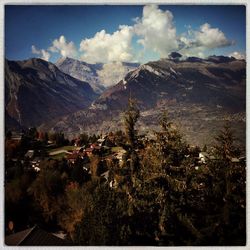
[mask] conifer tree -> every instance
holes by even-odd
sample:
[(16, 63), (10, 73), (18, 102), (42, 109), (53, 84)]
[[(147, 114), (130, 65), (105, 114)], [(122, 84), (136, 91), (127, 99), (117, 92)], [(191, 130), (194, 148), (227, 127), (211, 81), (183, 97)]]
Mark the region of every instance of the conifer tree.
[(124, 122), (126, 135), (128, 144), (130, 148), (130, 150), (134, 150), (136, 143), (136, 136), (135, 125), (138, 120), (140, 113), (137, 107), (136, 106), (136, 100), (131, 98), (129, 98), (128, 104), (128, 108), (125, 112), (124, 115)]

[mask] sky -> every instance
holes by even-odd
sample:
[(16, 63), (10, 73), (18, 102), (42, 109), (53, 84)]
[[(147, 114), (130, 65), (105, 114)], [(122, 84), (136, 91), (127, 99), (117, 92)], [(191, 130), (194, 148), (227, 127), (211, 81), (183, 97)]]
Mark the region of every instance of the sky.
[(239, 59), (245, 58), (246, 50), (246, 10), (244, 5), (134, 5), (80, 5), (42, 5), (5, 5), (5, 57), (10, 60), (22, 60), (34, 57), (38, 57), (48, 61), (55, 62), (61, 57), (70, 57), (90, 63), (95, 63), (99, 62), (106, 63), (117, 61), (136, 62), (142, 63), (167, 57), (171, 52), (176, 51), (183, 55), (183, 57), (191, 56), (206, 57), (210, 55), (218, 55), (233, 56)]

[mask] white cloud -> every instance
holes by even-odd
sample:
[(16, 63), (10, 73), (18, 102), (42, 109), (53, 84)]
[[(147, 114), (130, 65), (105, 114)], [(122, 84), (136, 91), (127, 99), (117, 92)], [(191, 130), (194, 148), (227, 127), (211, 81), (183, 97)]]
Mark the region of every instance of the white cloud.
[(134, 32), (142, 38), (137, 41), (143, 46), (145, 50), (149, 50), (153, 51), (157, 53), (162, 57), (166, 57), (171, 51), (177, 50), (178, 46), (176, 33), (176, 29), (173, 23), (173, 16), (171, 12), (167, 10), (168, 11), (163, 11), (159, 9), (157, 5), (148, 5), (143, 8), (143, 14), (142, 18), (135, 18), (136, 23), (134, 26)]
[(179, 52), (186, 56), (193, 56), (204, 57), (207, 52), (211, 54), (211, 50), (217, 48), (229, 46), (234, 44), (234, 42), (227, 39), (225, 35), (222, 31), (217, 28), (213, 28), (208, 23), (202, 24), (199, 29), (200, 30), (194, 30), (190, 27), (189, 27), (187, 32), (182, 34), (179, 38)]
[(240, 60), (242, 59), (246, 59), (246, 55), (241, 53), (237, 51), (231, 53), (227, 56), (233, 57)]
[(41, 52), (41, 51), (37, 49), (33, 44), (31, 48), (32, 50), (33, 55), (34, 54), (38, 54), (38, 56)]
[(52, 52), (55, 53), (57, 52), (61, 54), (61, 56), (66, 57), (71, 57), (73, 58), (77, 56), (77, 51), (75, 46), (73, 42), (72, 41), (68, 42), (67, 42), (65, 37), (63, 35), (56, 39), (54, 40), (52, 44), (54, 44), (48, 49)]
[(41, 50), (42, 58), (43, 59), (47, 61), (49, 61), (50, 57), (51, 56), (49, 52), (43, 49)]
[(195, 35), (195, 39), (197, 43), (197, 46), (201, 46), (210, 49), (228, 46), (233, 44), (233, 42), (228, 40), (223, 32), (217, 28), (213, 28), (207, 23), (206, 23), (201, 26), (200, 25), (200, 30), (194, 32)]
[(132, 49), (131, 42), (133, 34), (133, 30), (131, 26), (121, 25), (118, 30), (111, 34), (108, 33), (104, 30), (97, 32), (93, 38), (85, 39), (81, 41), (80, 46), (80, 51), (83, 52), (81, 59), (91, 63), (100, 62), (124, 61), (131, 61), (133, 57), (132, 54)]
[(41, 59), (42, 58), (44, 60), (49, 61), (49, 60), (51, 56), (49, 52), (43, 49), (39, 50), (40, 49), (37, 49), (33, 44), (31, 48), (33, 54), (39, 55)]
[(136, 68), (135, 66), (129, 65), (125, 65), (121, 62), (110, 62), (112, 63), (108, 63), (104, 64), (102, 69), (97, 72), (99, 78), (101, 83), (105, 85), (107, 87), (109, 87), (117, 83), (124, 78), (125, 75), (130, 71)]
[(199, 30), (193, 30), (190, 25), (185, 25), (187, 32), (178, 36), (174, 22), (174, 18), (172, 13), (168, 10), (164, 11), (160, 9), (157, 5), (148, 5), (143, 8), (143, 14), (142, 18), (138, 18), (134, 19), (136, 23), (134, 26), (134, 30), (135, 34), (141, 37), (138, 41), (144, 48), (145, 52), (149, 51), (153, 51), (157, 53), (161, 57), (166, 57), (170, 53), (174, 51), (178, 51), (185, 56), (193, 56), (204, 57), (209, 50), (221, 47), (229, 46), (233, 44), (233, 42), (228, 40), (225, 35), (220, 29), (212, 27), (207, 23), (200, 26)]

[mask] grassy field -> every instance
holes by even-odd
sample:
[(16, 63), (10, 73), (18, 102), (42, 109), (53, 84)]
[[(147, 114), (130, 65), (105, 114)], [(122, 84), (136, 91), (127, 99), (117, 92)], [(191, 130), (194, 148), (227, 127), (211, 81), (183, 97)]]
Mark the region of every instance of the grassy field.
[(48, 153), (50, 153), (62, 150), (71, 151), (79, 149), (79, 147), (73, 146), (62, 146), (64, 147), (60, 147), (51, 149), (48, 150)]
[(63, 159), (66, 155), (66, 153), (62, 153), (52, 156), (49, 157), (56, 160), (60, 160)]
[(118, 152), (124, 148), (120, 147), (112, 147), (111, 152), (114, 153)]

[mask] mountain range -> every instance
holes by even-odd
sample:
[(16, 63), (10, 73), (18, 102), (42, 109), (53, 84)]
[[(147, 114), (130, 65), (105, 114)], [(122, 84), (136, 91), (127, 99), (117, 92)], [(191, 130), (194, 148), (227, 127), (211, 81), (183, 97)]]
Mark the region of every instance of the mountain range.
[[(6, 99), (5, 106), (8, 117), (25, 126), (33, 124), (45, 130), (64, 131), (67, 135), (72, 136), (83, 132), (100, 133), (122, 129), (122, 113), (126, 108), (129, 96), (136, 99), (142, 115), (137, 126), (142, 133), (158, 129), (158, 118), (163, 111), (167, 110), (171, 119), (175, 121), (190, 143), (202, 145), (208, 141), (228, 119), (241, 141), (243, 145), (245, 141), (246, 70), (246, 60), (237, 60), (231, 57), (217, 56), (212, 56), (205, 59), (190, 57), (183, 60), (175, 59), (163, 59), (141, 65), (121, 63), (113, 63), (108, 71), (104, 65), (99, 64), (93, 65), (67, 58), (61, 59), (54, 65), (38, 59), (33, 59), (21, 62), (6, 61), (5, 70)], [(115, 68), (127, 66), (127, 70), (123, 70), (121, 75), (117, 74)], [(111, 83), (109, 76), (112, 72), (118, 84)], [(47, 100), (52, 94), (56, 101)], [(59, 99), (67, 96), (63, 101)], [(67, 85), (68, 92), (64, 89)]]

